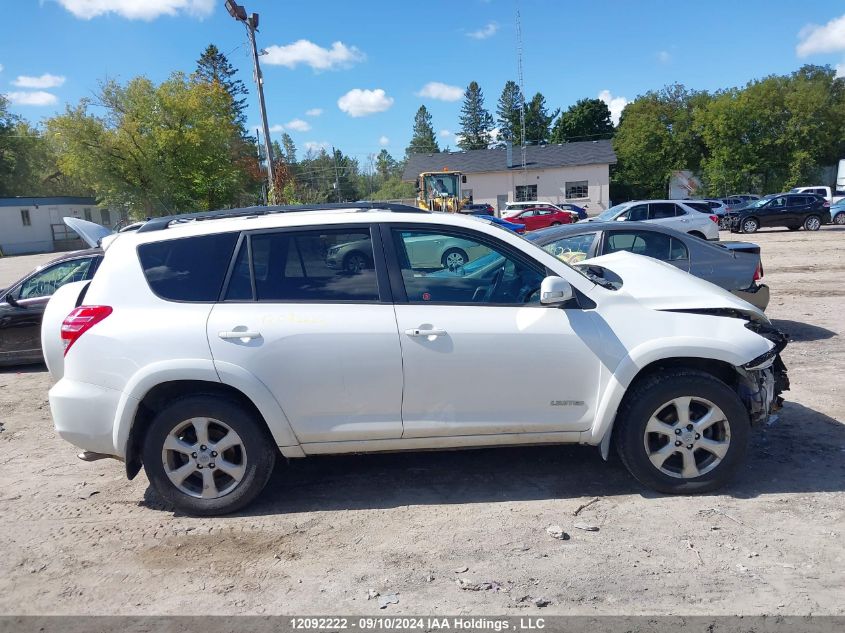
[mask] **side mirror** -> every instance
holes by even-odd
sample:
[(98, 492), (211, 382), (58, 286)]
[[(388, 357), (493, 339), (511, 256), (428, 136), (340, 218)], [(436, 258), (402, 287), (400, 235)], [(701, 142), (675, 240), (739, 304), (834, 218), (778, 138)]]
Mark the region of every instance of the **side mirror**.
[(542, 281), (540, 289), (540, 302), (544, 305), (560, 305), (572, 299), (573, 295), (572, 287), (567, 281), (560, 277), (554, 276), (548, 276)]
[(627, 218), (624, 214), (619, 216), (616, 219), (616, 221), (626, 221), (627, 219)]
[(3, 298), (5, 302), (11, 306), (16, 307), (22, 307), (16, 300), (14, 296), (12, 291), (8, 291)]

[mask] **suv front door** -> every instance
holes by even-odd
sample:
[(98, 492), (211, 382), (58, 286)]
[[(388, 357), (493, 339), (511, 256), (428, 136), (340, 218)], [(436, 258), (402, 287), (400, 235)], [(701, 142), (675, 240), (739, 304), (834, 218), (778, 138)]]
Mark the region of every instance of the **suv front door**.
[[(574, 299), (565, 309), (542, 306), (539, 302), (539, 287), (546, 274), (544, 267), (518, 251), (482, 233), (450, 227), (411, 226), (386, 228), (384, 241), (390, 268), (405, 376), (402, 406), (404, 438), (585, 431), (594, 417), (601, 365), (588, 344), (598, 344), (593, 314), (580, 308)], [(476, 255), (461, 267), (418, 267), (408, 257), (408, 245), (423, 240), (474, 243)]]
[(355, 440), (392, 439), (401, 437), (402, 357), (378, 233), (373, 241), (369, 225), (358, 224), (320, 229), (287, 229), (244, 235), (221, 302), (215, 304), (208, 319), (207, 334), (215, 364), (227, 363), (244, 369), (268, 387), (284, 411), (301, 444)]

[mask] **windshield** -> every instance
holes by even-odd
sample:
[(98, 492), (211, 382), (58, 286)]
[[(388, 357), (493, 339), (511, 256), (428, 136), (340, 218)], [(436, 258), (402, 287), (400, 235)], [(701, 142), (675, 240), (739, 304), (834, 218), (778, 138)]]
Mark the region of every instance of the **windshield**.
[(763, 198), (758, 200), (754, 201), (748, 205), (747, 204), (748, 208), (759, 208), (767, 204), (772, 199), (768, 198)]
[(458, 195), (458, 176), (450, 174), (433, 174), (424, 177), (425, 191), (429, 197), (449, 197)]
[(609, 208), (594, 218), (600, 221), (607, 221), (611, 220), (622, 211), (629, 206), (629, 203), (623, 203)]

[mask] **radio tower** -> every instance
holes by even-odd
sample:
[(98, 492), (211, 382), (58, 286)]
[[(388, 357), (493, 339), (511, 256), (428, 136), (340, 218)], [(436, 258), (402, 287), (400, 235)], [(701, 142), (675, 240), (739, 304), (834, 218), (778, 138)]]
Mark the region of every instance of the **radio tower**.
[(520, 92), (520, 116), (521, 136), (520, 141), (522, 174), (523, 178), (523, 186), (527, 185), (526, 156), (525, 117), (525, 97), (523, 67), (523, 49), (521, 25), (521, 18), (518, 0), (516, 1), (516, 25), (517, 47), (517, 65), (518, 81)]

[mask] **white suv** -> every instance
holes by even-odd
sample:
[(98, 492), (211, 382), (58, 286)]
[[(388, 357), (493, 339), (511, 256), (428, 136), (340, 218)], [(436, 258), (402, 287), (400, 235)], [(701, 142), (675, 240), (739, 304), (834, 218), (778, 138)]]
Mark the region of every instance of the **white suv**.
[(597, 216), (582, 221), (582, 222), (605, 221), (648, 221), (699, 237), (708, 240), (719, 240), (719, 218), (717, 214), (710, 215), (702, 213), (682, 202), (677, 200), (647, 200), (626, 202), (612, 207)]
[[(535, 245), (487, 221), (374, 203), (325, 211), (277, 212), (272, 208), (150, 220), (136, 231), (106, 238), (105, 257), (93, 280), (63, 286), (47, 306), (42, 332), (45, 357), (56, 384), (49, 392), (53, 417), (58, 434), (84, 450), (83, 460), (111, 456), (124, 461), (130, 479), (143, 467), (156, 490), (181, 511), (197, 515), (223, 514), (244, 506), (262, 490), (279, 455), (292, 459), (317, 454), (559, 443), (599, 445), (605, 458), (612, 443), (636, 479), (669, 494), (709, 491), (725, 483), (742, 461), (751, 428), (766, 421), (789, 385), (779, 352), (787, 342), (761, 311), (724, 290), (653, 259), (622, 252), (593, 259), (587, 267), (571, 267)], [(461, 262), (439, 255), (457, 243), (466, 257)], [(360, 254), (353, 265), (336, 258), (342, 249)], [(503, 369), (509, 371), (508, 389), (499, 388)]]

